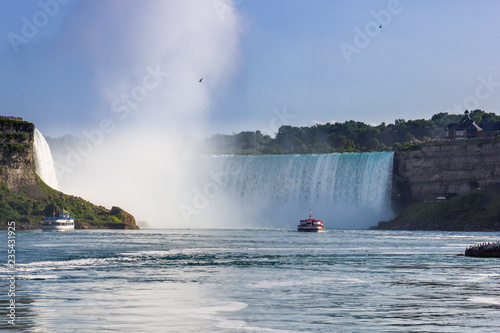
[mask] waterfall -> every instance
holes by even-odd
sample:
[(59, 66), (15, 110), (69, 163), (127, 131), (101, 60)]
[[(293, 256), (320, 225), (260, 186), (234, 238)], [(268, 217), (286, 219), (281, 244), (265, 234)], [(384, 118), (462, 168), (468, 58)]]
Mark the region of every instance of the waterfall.
[(212, 156), (196, 162), (199, 176), (191, 183), (191, 206), (186, 204), (180, 206), (185, 219), (193, 217), (198, 225), (218, 217), (219, 222), (226, 211), (231, 212), (223, 219), (244, 220), (252, 219), (250, 225), (293, 228), (301, 218), (307, 218), (309, 209), (313, 209), (313, 217), (322, 219), (327, 227), (343, 229), (365, 229), (381, 220), (391, 218), (390, 199), (392, 176), (393, 152), (380, 152), (378, 153), (356, 153), (305, 155), (241, 156)]
[(34, 133), (34, 157), (35, 171), (44, 182), (51, 187), (58, 190), (58, 183), (52, 155), (48, 144), (43, 136), (39, 130), (35, 128)]

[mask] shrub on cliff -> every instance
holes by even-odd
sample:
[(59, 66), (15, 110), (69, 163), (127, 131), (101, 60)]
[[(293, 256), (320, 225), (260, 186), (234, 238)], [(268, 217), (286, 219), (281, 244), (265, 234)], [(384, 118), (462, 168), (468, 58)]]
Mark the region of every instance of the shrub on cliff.
[(419, 142), (407, 142), (407, 143), (400, 144), (402, 143), (395, 143), (395, 149), (401, 151), (412, 151), (419, 150), (422, 148), (423, 144)]

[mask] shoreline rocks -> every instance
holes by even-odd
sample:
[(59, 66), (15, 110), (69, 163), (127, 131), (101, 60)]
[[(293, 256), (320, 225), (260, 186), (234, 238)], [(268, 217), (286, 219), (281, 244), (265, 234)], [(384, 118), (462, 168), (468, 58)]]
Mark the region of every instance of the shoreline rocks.
[(476, 245), (467, 248), (464, 255), (466, 256), (473, 257), (500, 257), (500, 242), (489, 242), (487, 243), (483, 243)]

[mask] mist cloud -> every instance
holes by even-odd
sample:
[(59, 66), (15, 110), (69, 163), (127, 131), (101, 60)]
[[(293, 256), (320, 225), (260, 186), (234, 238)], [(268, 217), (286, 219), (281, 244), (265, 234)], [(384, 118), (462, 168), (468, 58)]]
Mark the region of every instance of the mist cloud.
[(236, 10), (230, 1), (129, 1), (81, 2), (68, 18), (65, 35), (51, 47), (59, 52), (57, 58), (74, 57), (83, 61), (77, 65), (88, 70), (86, 75), (93, 86), (86, 98), (95, 98), (88, 116), (91, 120), (75, 132), (82, 140), (76, 145), (65, 147), (66, 151), (58, 160), (59, 177), (62, 190), (106, 206), (119, 205), (134, 214), (138, 220), (147, 220), (152, 226), (163, 227), (175, 225), (177, 207), (175, 199), (185, 179), (197, 169), (186, 165), (184, 159), (196, 150), (196, 140), (203, 137), (205, 118), (211, 110), (211, 95), (229, 82), (238, 65), (239, 21)]

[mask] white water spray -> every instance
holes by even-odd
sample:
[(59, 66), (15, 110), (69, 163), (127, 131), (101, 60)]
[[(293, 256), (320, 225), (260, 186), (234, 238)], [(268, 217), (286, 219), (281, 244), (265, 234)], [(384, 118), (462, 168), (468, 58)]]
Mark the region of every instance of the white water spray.
[[(374, 225), (379, 221), (391, 218), (390, 200), (393, 152), (381, 152), (379, 153), (359, 153), (308, 155), (250, 156), (220, 156), (206, 157), (196, 161), (198, 177), (193, 177), (191, 185), (187, 185), (188, 193), (178, 207), (184, 219), (194, 227), (221, 227), (256, 226), (287, 228), (293, 228), (301, 218), (307, 218), (310, 207), (315, 217), (323, 219), (327, 228), (348, 229), (364, 229)], [(223, 221), (229, 221), (228, 225), (223, 225)]]
[(50, 148), (44, 137), (39, 130), (35, 128), (34, 133), (34, 155), (35, 171), (46, 184), (55, 189), (58, 189), (58, 183), (55, 169)]

